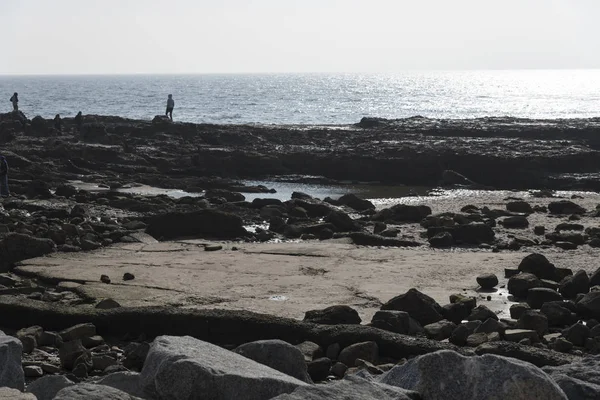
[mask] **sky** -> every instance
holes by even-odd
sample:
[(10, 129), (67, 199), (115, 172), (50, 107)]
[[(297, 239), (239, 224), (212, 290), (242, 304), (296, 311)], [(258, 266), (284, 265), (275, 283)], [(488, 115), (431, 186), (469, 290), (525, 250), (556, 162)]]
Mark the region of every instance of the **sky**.
[(252, 73), (275, 72), (390, 72), (425, 69), (521, 69), (600, 68), (600, 1), (596, 0), (0, 0), (0, 25), (3, 37), (0, 61), (0, 74), (124, 74), (147, 73)]

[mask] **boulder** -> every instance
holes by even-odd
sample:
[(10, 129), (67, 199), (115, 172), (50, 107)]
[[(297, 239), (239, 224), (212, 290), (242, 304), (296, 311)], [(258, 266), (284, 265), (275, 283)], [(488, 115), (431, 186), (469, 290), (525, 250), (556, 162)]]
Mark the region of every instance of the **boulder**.
[(405, 311), (413, 318), (423, 326), (439, 321), (443, 319), (442, 313), (443, 313), (442, 307), (432, 298), (420, 292), (416, 289), (412, 288), (407, 292), (401, 295), (395, 297), (390, 300), (381, 307), (382, 310), (388, 310)]
[(576, 346), (583, 347), (586, 341), (590, 334), (590, 328), (582, 323), (576, 323), (571, 326), (567, 328), (562, 331), (564, 338)]
[(479, 305), (473, 309), (471, 313), (467, 318), (467, 320), (472, 321), (476, 320), (481, 321), (485, 321), (489, 318), (493, 319), (498, 320), (498, 317), (494, 312), (484, 305)]
[(236, 348), (234, 352), (262, 364), (270, 367), (276, 370), (305, 382), (312, 383), (311, 379), (307, 371), (307, 366), (305, 362), (304, 356), (300, 350), (294, 346), (281, 340), (263, 340), (244, 344)]
[[(309, 341), (305, 341), (294, 346), (302, 353), (302, 354), (306, 362), (312, 361), (323, 356), (323, 349), (317, 344), (313, 342)], [(339, 349), (338, 352), (339, 355)]]
[(511, 318), (514, 319), (518, 320), (523, 314), (525, 312), (531, 309), (531, 308), (528, 304), (524, 303), (519, 303), (511, 305), (510, 310), (509, 308)]
[(361, 319), (357, 311), (350, 307), (345, 305), (334, 305), (321, 310), (312, 310), (305, 313), (304, 321), (320, 324), (334, 325), (341, 324), (361, 324)]
[(568, 200), (562, 200), (549, 203), (548, 209), (551, 214), (584, 214), (587, 212), (584, 208), (573, 202)]
[(432, 214), (432, 212), (430, 207), (422, 205), (412, 205), (398, 204), (390, 208), (381, 210), (372, 217), (373, 221), (380, 221), (384, 222), (388, 221), (399, 222), (419, 222), (426, 217)]
[(590, 280), (588, 276), (586, 271), (582, 270), (578, 270), (574, 275), (565, 278), (560, 282), (559, 291), (565, 298), (572, 299), (581, 293), (585, 294), (589, 292), (590, 286)]
[(64, 342), (66, 342), (78, 339), (82, 339), (86, 337), (91, 337), (96, 335), (96, 327), (91, 323), (85, 323), (81, 324), (78, 324), (68, 328), (58, 333)]
[(349, 215), (342, 211), (334, 210), (329, 213), (325, 218), (324, 221), (333, 225), (337, 228), (338, 231), (347, 232), (352, 231), (356, 231), (360, 230), (360, 227)]
[(509, 278), (507, 286), (509, 293), (513, 295), (518, 298), (525, 298), (527, 295), (530, 289), (542, 286), (541, 281), (534, 275), (530, 273), (523, 273), (523, 272)]
[(542, 307), (544, 303), (549, 302), (558, 301), (562, 301), (562, 296), (556, 290), (548, 288), (542, 287), (537, 287), (535, 288), (531, 288), (527, 293), (527, 303), (531, 308), (538, 309)]
[(506, 209), (511, 212), (530, 214), (534, 211), (532, 207), (528, 202), (524, 201), (511, 201), (506, 204)]
[(23, 393), (19, 390), (6, 387), (0, 387), (0, 400), (37, 400), (36, 396), (30, 393)]
[(16, 338), (2, 334), (0, 333), (0, 387), (6, 387), (20, 390), (24, 390), (24, 373), (21, 366), (22, 346), (21, 342)]
[(142, 369), (150, 349), (150, 345), (144, 342), (142, 343), (130, 343), (125, 349), (124, 353), (125, 357), (123, 360), (123, 364), (126, 368), (135, 370), (139, 371)]
[(561, 279), (556, 279), (556, 268), (546, 257), (541, 254), (537, 253), (533, 253), (525, 257), (521, 262), (518, 267), (519, 271), (532, 274), (541, 279), (547, 279), (557, 281)]
[(416, 391), (425, 399), (430, 400), (473, 399), (500, 399), (523, 400), (537, 399), (554, 400), (567, 400), (566, 396), (554, 381), (540, 369), (526, 362), (494, 355), (487, 355), (471, 357), (466, 357), (452, 351), (445, 350), (416, 357), (403, 365), (395, 367), (380, 377), (377, 381), (386, 384)]
[(30, 383), (27, 387), (26, 392), (31, 393), (36, 396), (38, 400), (52, 400), (58, 392), (64, 388), (74, 385), (74, 382), (71, 381), (63, 375), (47, 375)]
[(228, 202), (234, 202), (245, 201), (245, 196), (240, 193), (227, 190), (223, 189), (210, 189), (206, 191), (205, 198), (209, 199), (214, 198), (224, 198)]
[(517, 328), (536, 331), (539, 337), (542, 337), (548, 330), (549, 325), (547, 317), (543, 313), (532, 310), (524, 312), (519, 319), (517, 324)]
[(430, 246), (434, 248), (445, 248), (452, 247), (453, 243), (454, 243), (454, 239), (451, 233), (445, 231), (439, 233), (435, 235), (429, 239)]
[(561, 374), (550, 375), (567, 396), (569, 400), (595, 400), (600, 399), (600, 384), (596, 384), (584, 381)]
[(563, 301), (552, 301), (548, 302), (544, 302), (540, 310), (547, 317), (549, 326), (561, 326), (570, 325), (574, 324), (577, 320), (577, 315), (568, 308)]
[(260, 400), (272, 398), (280, 394), (293, 392), (296, 388), (306, 385), (306, 383), (230, 351), (209, 343), (189, 337), (158, 336), (153, 342), (141, 375), (141, 387), (149, 397), (177, 399), (208, 398), (206, 399), (238, 400), (242, 393), (245, 400)]
[(372, 209), (376, 209), (373, 203), (368, 200), (363, 199), (353, 194), (348, 194), (341, 196), (338, 200), (339, 203), (345, 205), (354, 209), (358, 211), (364, 211)]
[(80, 383), (75, 385), (69, 386), (59, 391), (54, 398), (54, 400), (142, 400), (141, 398), (133, 396), (117, 389), (108, 386), (86, 383)]
[(486, 343), (478, 347), (475, 351), (477, 355), (492, 354), (514, 358), (531, 363), (539, 367), (548, 366), (546, 365), (554, 366), (572, 363), (580, 358), (569, 354), (563, 354), (543, 348), (522, 345), (517, 343), (506, 341), (495, 341)]
[(307, 365), (307, 370), (310, 377), (313, 381), (318, 382), (326, 380), (329, 375), (332, 364), (332, 360), (326, 357), (322, 357), (311, 361)]
[(356, 376), (350, 375), (343, 380), (323, 385), (313, 385), (299, 388), (289, 394), (284, 394), (271, 399), (274, 400), (322, 400), (326, 399), (333, 400), (414, 400), (419, 398), (417, 393), (400, 388), (379, 383)]
[(425, 332), (429, 338), (436, 340), (442, 340), (450, 338), (457, 325), (450, 321), (446, 320), (442, 320), (437, 322), (429, 324), (424, 327)]
[(247, 236), (248, 232), (243, 228), (243, 220), (237, 215), (215, 210), (207, 209), (191, 212), (173, 212), (160, 215), (151, 219), (146, 231), (150, 235), (157, 239), (167, 240), (182, 237), (205, 237), (221, 239), (230, 239)]
[(600, 319), (600, 291), (593, 291), (586, 294), (577, 302), (577, 309), (578, 313), (591, 318)]
[(552, 377), (556, 377), (558, 375), (563, 375), (586, 382), (588, 382), (596, 385), (600, 385), (600, 355), (592, 355), (594, 356), (589, 356), (571, 363), (558, 366), (547, 366), (542, 369)]
[(511, 229), (523, 229), (529, 227), (529, 223), (528, 219), (524, 216), (511, 216), (505, 218), (500, 222), (504, 228)]
[(120, 390), (133, 396), (141, 397), (145, 397), (142, 392), (140, 384), (140, 374), (135, 372), (127, 371), (121, 371), (119, 372), (115, 372), (105, 376), (96, 382), (97, 384), (107, 386)]
[(11, 233), (0, 239), (0, 271), (6, 271), (15, 263), (23, 260), (42, 256), (54, 252), (56, 247), (52, 240), (48, 239), (39, 238), (19, 233)]
[(593, 286), (600, 285), (600, 268), (599, 268), (595, 270), (595, 271), (590, 277), (590, 284), (591, 288)]
[(371, 326), (381, 329), (401, 334), (414, 335), (423, 331), (423, 329), (416, 320), (413, 319), (407, 312), (391, 310), (379, 310), (374, 315), (371, 322)]
[(498, 285), (499, 282), (497, 276), (494, 274), (482, 274), (484, 275), (479, 275), (476, 279), (477, 283), (479, 284), (482, 289), (487, 290), (493, 289), (494, 287)]
[(363, 342), (353, 344), (343, 349), (338, 357), (339, 362), (344, 364), (349, 367), (354, 367), (357, 359), (361, 359), (373, 363), (377, 361), (379, 354), (379, 350), (378, 346), (376, 342)]

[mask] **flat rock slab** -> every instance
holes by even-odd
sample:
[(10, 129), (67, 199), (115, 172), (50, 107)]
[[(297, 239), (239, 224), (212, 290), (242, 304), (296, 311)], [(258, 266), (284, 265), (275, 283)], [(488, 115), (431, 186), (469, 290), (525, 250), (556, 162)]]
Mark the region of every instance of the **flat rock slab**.
[[(384, 302), (414, 287), (429, 295), (442, 304), (448, 303), (449, 295), (458, 292), (476, 296), (478, 286), (474, 278), (481, 273), (482, 264), (486, 266), (486, 270), (503, 276), (503, 269), (508, 266), (516, 266), (527, 253), (445, 252), (428, 249), (377, 248), (361, 247), (341, 241), (290, 243), (264, 243), (223, 244), (223, 251), (205, 252), (206, 241), (189, 241), (146, 244), (119, 245), (88, 253), (65, 253), (29, 260), (17, 267), (17, 272), (57, 281), (76, 279), (86, 283), (77, 290), (95, 298), (112, 298), (124, 307), (162, 305), (204, 308), (240, 309), (294, 318), (302, 318), (307, 310), (319, 309), (338, 304), (344, 304), (357, 308), (362, 319), (368, 321)], [(485, 305), (496, 311), (507, 310), (506, 296), (499, 293), (491, 293), (493, 299)], [(135, 280), (123, 282), (122, 277), (125, 272), (135, 274)], [(103, 273), (111, 278), (112, 284), (105, 284), (99, 281)], [(240, 250), (231, 250), (234, 245)]]

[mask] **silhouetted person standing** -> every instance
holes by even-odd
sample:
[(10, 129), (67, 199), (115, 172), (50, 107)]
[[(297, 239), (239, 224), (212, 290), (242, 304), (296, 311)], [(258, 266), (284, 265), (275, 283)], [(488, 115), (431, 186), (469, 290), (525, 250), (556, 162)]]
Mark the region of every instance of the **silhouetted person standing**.
[(18, 94), (16, 91), (10, 99), (11, 103), (12, 102), (13, 107), (13, 111), (18, 111)]
[(8, 184), (8, 164), (6, 159), (4, 156), (0, 155), (0, 196), (4, 197), (8, 197), (10, 194)]
[(165, 115), (169, 117), (171, 121), (173, 120), (172, 115), (173, 110), (175, 105), (175, 103), (172, 97), (172, 94), (169, 94), (168, 97), (166, 110), (166, 114)]
[(59, 114), (56, 114), (55, 118), (54, 119), (54, 127), (58, 132), (62, 133), (62, 120)]
[(75, 115), (74, 121), (75, 121), (78, 132), (81, 132), (82, 130), (83, 120), (83, 116), (81, 111), (80, 110), (76, 116)]

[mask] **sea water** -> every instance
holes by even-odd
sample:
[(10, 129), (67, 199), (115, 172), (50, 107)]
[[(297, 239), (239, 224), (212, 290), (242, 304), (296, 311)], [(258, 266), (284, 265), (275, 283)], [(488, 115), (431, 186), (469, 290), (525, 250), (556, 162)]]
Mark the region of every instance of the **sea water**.
[(86, 114), (114, 115), (147, 120), (165, 112), (167, 94), (173, 94), (176, 104), (174, 114), (175, 120), (188, 122), (226, 124), (342, 125), (356, 123), (363, 117), (403, 118), (417, 115), (434, 118), (469, 118), (505, 116), (544, 119), (600, 117), (600, 70), (505, 70), (501, 71), (414, 71), (391, 74), (240, 74), (89, 76), (0, 76), (0, 113), (12, 109), (9, 99), (14, 91), (19, 93), (20, 109), (30, 118), (36, 115), (51, 118), (58, 113), (65, 117), (74, 116), (79, 110)]

